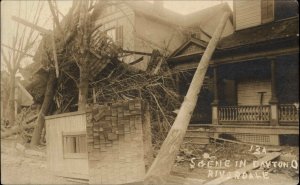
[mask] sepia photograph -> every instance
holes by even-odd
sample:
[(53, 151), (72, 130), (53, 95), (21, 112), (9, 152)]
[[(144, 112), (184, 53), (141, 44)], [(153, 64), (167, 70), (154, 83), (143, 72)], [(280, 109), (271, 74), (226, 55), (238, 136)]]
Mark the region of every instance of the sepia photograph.
[(1, 0), (1, 9), (1, 184), (20, 184), (149, 185), (294, 185), (299, 184), (299, 5), (297, 0), (17, 0)]

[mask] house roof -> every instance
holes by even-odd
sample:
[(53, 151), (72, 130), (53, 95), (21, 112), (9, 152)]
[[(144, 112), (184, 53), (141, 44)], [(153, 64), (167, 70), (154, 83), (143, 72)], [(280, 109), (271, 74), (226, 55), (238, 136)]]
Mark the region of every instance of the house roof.
[(142, 1), (124, 1), (126, 4), (127, 5), (132, 8), (135, 12), (164, 22), (166, 23), (170, 23), (176, 25), (181, 25), (183, 21), (184, 23), (183, 17), (184, 16), (171, 10), (167, 9), (163, 7), (161, 7), (163, 8), (158, 10), (155, 6), (155, 4), (153, 3)]
[[(299, 47), (299, 45), (295, 44), (299, 38), (299, 31), (298, 27), (299, 23), (299, 17), (293, 17), (288, 19), (277, 21), (262, 25), (238, 31), (229, 36), (225, 37), (220, 40), (215, 52), (213, 56), (213, 60), (218, 60), (225, 56), (230, 56), (232, 57), (237, 54), (244, 54), (254, 52), (252, 53), (259, 52), (256, 50), (262, 50), (278, 52), (282, 49), (287, 48), (292, 48)], [(193, 59), (200, 59), (203, 53), (202, 49), (186, 54), (181, 54), (189, 50), (190, 45), (189, 46), (186, 42), (171, 54), (168, 60), (170, 64), (176, 65), (180, 63), (189, 63)], [(193, 39), (193, 41), (188, 41), (188, 43), (193, 42), (194, 44), (197, 39)], [(292, 49), (291, 52), (295, 52)]]
[(164, 22), (186, 27), (189, 27), (201, 24), (206, 24), (206, 22), (210, 21), (210, 18), (214, 16), (218, 15), (219, 12), (226, 11), (232, 11), (227, 3), (223, 3), (207, 8), (186, 15), (180, 14), (169, 9), (162, 7), (161, 9), (157, 10), (154, 3), (147, 2), (143, 1), (121, 1), (124, 2), (136, 12)]
[(297, 16), (298, 17), (294, 17), (269, 23), (262, 25), (238, 31), (237, 31), (231, 35), (228, 36), (223, 38), (219, 41), (218, 47), (222, 49), (226, 49), (231, 48), (254, 44), (261, 42), (263, 42), (291, 37), (298, 37), (299, 33), (299, 17)]

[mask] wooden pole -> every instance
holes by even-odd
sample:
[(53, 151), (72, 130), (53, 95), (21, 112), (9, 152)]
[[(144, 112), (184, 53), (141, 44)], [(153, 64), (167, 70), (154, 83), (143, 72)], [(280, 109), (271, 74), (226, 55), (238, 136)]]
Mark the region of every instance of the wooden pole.
[(51, 33), (51, 31), (37, 25), (27, 21), (21, 18), (14, 16), (12, 16), (12, 19), (17, 22), (22, 24), (33, 29), (45, 34), (47, 34)]
[(200, 61), (193, 78), (189, 88), (186, 96), (181, 106), (178, 114), (173, 125), (161, 147), (161, 148), (156, 158), (148, 172), (145, 177), (145, 181), (150, 181), (157, 178), (160, 179), (161, 177), (169, 175), (171, 170), (178, 151), (185, 135), (188, 125), (197, 102), (199, 92), (202, 86), (205, 75), (209, 65), (209, 62), (214, 51), (220, 38), (227, 21), (230, 14), (229, 12), (225, 12), (222, 17), (204, 53)]

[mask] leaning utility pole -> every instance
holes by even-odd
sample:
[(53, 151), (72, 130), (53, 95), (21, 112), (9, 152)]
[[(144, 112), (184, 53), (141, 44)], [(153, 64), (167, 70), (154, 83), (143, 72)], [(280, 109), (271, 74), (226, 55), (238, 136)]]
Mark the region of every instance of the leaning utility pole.
[(155, 160), (146, 175), (145, 181), (162, 177), (169, 175), (171, 170), (178, 151), (183, 140), (188, 126), (193, 112), (197, 102), (198, 96), (200, 92), (206, 72), (208, 68), (210, 60), (219, 40), (224, 29), (227, 21), (230, 14), (229, 12), (225, 12), (222, 17), (202, 57), (197, 68), (189, 88), (186, 96), (181, 106), (178, 114), (173, 125), (170, 130), (167, 137), (163, 143), (159, 152)]

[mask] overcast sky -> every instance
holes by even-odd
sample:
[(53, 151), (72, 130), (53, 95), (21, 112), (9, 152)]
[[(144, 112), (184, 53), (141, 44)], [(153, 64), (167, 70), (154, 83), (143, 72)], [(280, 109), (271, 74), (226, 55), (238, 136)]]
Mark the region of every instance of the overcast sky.
[[(38, 0), (32, 0), (34, 1), (26, 0), (2, 0), (1, 3), (1, 42), (9, 45), (11, 41), (16, 29), (16, 23), (10, 18), (14, 15), (18, 16), (18, 7), (21, 3), (21, 13), (20, 17), (25, 18), (25, 14), (30, 14), (33, 9), (37, 6)], [(232, 0), (205, 0), (183, 1), (185, 0), (180, 1), (166, 0), (164, 3), (164, 7), (179, 13), (184, 14), (193, 13), (193, 12), (219, 4), (222, 2), (227, 2), (232, 8)], [(46, 0), (41, 1), (44, 5), (39, 25), (51, 29), (52, 23), (51, 14)], [(64, 14), (66, 14), (72, 4), (72, 0), (57, 0), (57, 5), (60, 11)], [(23, 63), (26, 65), (27, 62)], [(30, 59), (28, 59), (30, 63)]]

